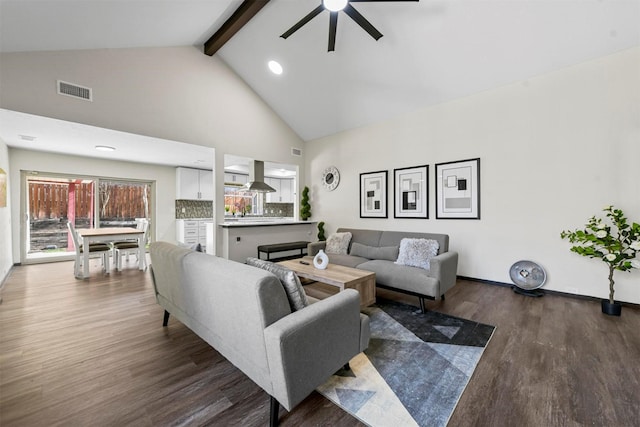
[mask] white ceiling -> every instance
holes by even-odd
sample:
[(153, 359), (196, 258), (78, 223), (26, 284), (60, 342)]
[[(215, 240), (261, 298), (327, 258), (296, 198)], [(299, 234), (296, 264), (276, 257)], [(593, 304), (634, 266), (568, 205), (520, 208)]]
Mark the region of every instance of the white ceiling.
[[(128, 133), (13, 111), (0, 108), (0, 137), (11, 147), (32, 150), (124, 161), (207, 169), (213, 169), (214, 152), (212, 148)], [(100, 145), (113, 147), (117, 150), (110, 152), (97, 151), (94, 147)]]
[[(178, 166), (213, 170), (214, 152), (212, 148), (118, 131), (18, 112), (0, 108), (0, 137), (11, 147), (30, 150), (123, 161), (155, 164), (167, 166)], [(272, 162), (265, 162), (265, 175), (276, 177), (287, 177), (296, 176), (297, 166)], [(254, 159), (231, 155), (225, 155), (225, 169), (242, 174), (249, 174), (250, 161)], [(116, 149), (111, 152), (97, 151), (94, 146), (108, 146)]]
[[(353, 6), (385, 36), (377, 42), (342, 12), (338, 17), (336, 51), (327, 54), (329, 15), (326, 10), (286, 40), (278, 36), (318, 5), (318, 0), (275, 1), (271, 2), (220, 50), (219, 55), (306, 141), (385, 119), (424, 107), (441, 103), (535, 76), (640, 44), (640, 0), (421, 0), (417, 2), (358, 2)], [(277, 59), (286, 71), (279, 77), (269, 74), (265, 65), (268, 59)]]
[[(360, 2), (353, 4), (384, 36), (377, 42), (342, 12), (339, 17), (335, 52), (327, 53), (328, 12), (323, 12), (285, 41), (279, 36), (319, 4), (319, 0), (272, 0), (217, 53), (306, 141), (392, 117), (410, 111), (488, 90), (635, 46), (640, 45), (640, 0), (421, 0), (417, 2)], [(201, 46), (240, 4), (241, 0), (42, 0), (0, 0), (0, 49), (5, 52), (26, 51), (189, 45)], [(286, 71), (280, 76), (271, 75), (266, 66), (269, 59), (277, 59)], [(14, 139), (6, 140), (4, 122), (0, 135), (12, 146)]]

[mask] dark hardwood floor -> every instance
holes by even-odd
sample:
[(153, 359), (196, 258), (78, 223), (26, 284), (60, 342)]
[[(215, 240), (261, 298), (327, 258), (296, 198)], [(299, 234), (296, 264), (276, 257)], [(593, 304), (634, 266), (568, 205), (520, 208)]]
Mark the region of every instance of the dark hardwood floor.
[[(72, 262), (15, 267), (5, 284), (0, 307), (0, 426), (111, 426), (226, 425), (259, 426), (268, 425), (268, 395), (177, 320), (171, 318), (168, 328), (162, 328), (163, 310), (155, 303), (149, 274), (130, 269), (104, 277), (93, 264), (91, 279), (84, 281), (74, 279)], [(460, 280), (443, 301), (428, 302), (429, 309), (498, 326), (448, 425), (452, 426), (640, 426), (640, 308), (624, 306), (621, 319), (600, 314), (599, 302), (553, 295), (533, 299), (517, 295), (508, 288)], [(281, 426), (358, 426), (362, 424), (315, 392), (290, 413), (280, 410)], [(378, 295), (417, 305), (416, 299), (380, 289)]]

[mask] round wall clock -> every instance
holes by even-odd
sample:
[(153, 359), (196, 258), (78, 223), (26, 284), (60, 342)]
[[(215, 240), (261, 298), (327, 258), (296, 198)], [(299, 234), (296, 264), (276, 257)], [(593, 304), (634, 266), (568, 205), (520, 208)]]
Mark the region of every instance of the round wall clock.
[(322, 179), (322, 183), (327, 190), (332, 191), (339, 185), (340, 175), (338, 170), (335, 166), (331, 166), (326, 168), (323, 172)]

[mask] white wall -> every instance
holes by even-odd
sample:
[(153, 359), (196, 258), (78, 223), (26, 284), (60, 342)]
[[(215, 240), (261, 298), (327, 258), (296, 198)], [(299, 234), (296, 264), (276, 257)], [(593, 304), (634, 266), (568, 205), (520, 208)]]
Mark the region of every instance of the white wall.
[[(12, 195), (20, 194), (21, 182), (21, 171), (35, 171), (96, 177), (105, 177), (155, 181), (155, 216), (152, 223), (155, 228), (155, 240), (175, 241), (175, 168), (162, 166), (69, 156), (9, 148), (9, 157), (11, 164), (11, 172), (10, 181)], [(13, 248), (13, 262), (20, 262), (20, 256), (21, 226), (20, 221), (14, 221), (12, 226)], [(11, 209), (12, 218), (21, 218), (21, 203), (19, 198), (14, 197)]]
[[(215, 217), (224, 217), (223, 180), (224, 154), (232, 154), (256, 159), (297, 165), (303, 174), (303, 157), (291, 157), (291, 147), (302, 148), (303, 142), (244, 81), (216, 56), (209, 57), (196, 47), (171, 47), (164, 48), (108, 49), (71, 51), (0, 53), (0, 107), (7, 109), (128, 132), (216, 148), (216, 163), (214, 167), (217, 192), (214, 202)], [(93, 88), (93, 103), (58, 95), (55, 88), (57, 79)]]
[[(193, 46), (166, 48), (111, 49), (47, 52), (4, 53), (0, 57), (0, 106), (7, 109), (82, 123), (122, 131), (213, 147), (218, 151), (266, 160), (295, 163), (290, 155), (290, 146), (302, 147), (302, 142), (288, 126), (231, 70), (217, 56), (209, 57)], [(93, 103), (57, 95), (56, 83), (58, 79), (93, 88)]]
[[(561, 230), (582, 227), (590, 216), (601, 213), (603, 205), (612, 204), (623, 209), (631, 220), (640, 221), (640, 47), (563, 70), (402, 116), (389, 121), (305, 143), (307, 182), (311, 190), (312, 220), (325, 221), (328, 234), (341, 226), (376, 229), (430, 231), (450, 234), (451, 249), (460, 252), (458, 275), (509, 283), (508, 269), (517, 260), (526, 259), (538, 262), (548, 271), (547, 289), (600, 297), (608, 296), (607, 269), (603, 262), (582, 257), (569, 251), (570, 244), (559, 237)], [(435, 163), (481, 157), (481, 220), (435, 220)], [(430, 220), (393, 219), (393, 168), (430, 164)], [(359, 219), (359, 173), (389, 170), (389, 219)], [(616, 273), (616, 299), (640, 304), (640, 270)], [(319, 183), (322, 170), (330, 165), (337, 166), (342, 176), (340, 186), (333, 192), (326, 192)]]
[(8, 148), (4, 141), (0, 140), (0, 168), (4, 170), (7, 174), (7, 203), (6, 207), (0, 209), (0, 287), (7, 275), (13, 263), (12, 252), (12, 235), (11, 230), (12, 216), (11, 209), (12, 205), (11, 200), (11, 187), (10, 189), (11, 180), (9, 162)]

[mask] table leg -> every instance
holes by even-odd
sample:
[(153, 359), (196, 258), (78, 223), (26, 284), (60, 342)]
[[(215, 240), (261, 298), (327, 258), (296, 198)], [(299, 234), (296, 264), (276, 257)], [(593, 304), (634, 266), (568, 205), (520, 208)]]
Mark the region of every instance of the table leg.
[(83, 279), (88, 279), (89, 277), (89, 257), (90, 253), (89, 249), (90, 245), (90, 240), (88, 237), (84, 237), (82, 242), (83, 248)]
[(139, 270), (145, 270), (146, 263), (145, 252), (145, 246), (143, 240), (144, 235), (139, 235), (137, 239), (138, 241), (138, 254)]

